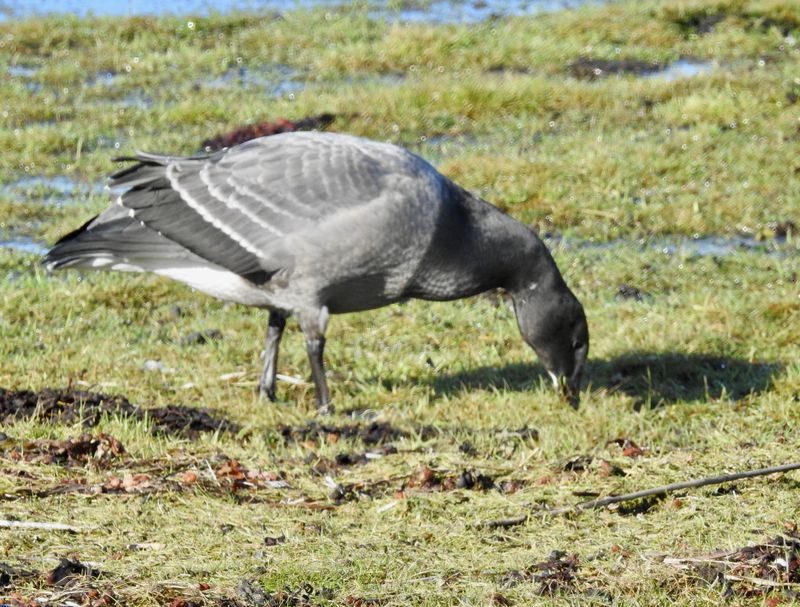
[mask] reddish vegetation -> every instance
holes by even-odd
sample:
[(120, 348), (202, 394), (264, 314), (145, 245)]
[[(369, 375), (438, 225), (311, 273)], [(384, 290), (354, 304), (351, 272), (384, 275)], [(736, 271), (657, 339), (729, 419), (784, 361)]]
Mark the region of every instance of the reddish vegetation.
[(334, 114), (324, 113), (316, 116), (311, 116), (295, 121), (290, 121), (284, 118), (280, 118), (271, 123), (267, 121), (243, 126), (226, 133), (220, 134), (203, 142), (203, 148), (207, 151), (214, 151), (234, 146), (255, 138), (282, 133), (297, 131), (320, 130), (331, 124), (335, 118)]

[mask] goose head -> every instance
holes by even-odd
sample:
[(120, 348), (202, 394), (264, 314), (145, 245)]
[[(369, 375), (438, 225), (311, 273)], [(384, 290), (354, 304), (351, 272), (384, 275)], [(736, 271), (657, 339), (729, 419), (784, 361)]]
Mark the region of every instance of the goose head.
[(511, 293), (520, 332), (524, 340), (534, 351), (552, 379), (557, 389), (573, 408), (578, 408), (580, 384), (589, 349), (589, 334), (587, 321), (582, 305), (561, 279), (549, 283), (531, 282)]

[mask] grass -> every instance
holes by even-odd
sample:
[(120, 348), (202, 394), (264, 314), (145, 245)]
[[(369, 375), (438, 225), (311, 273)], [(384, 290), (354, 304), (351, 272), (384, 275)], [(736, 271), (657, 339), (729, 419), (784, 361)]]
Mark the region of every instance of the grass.
[[(442, 171), (546, 234), (564, 275), (586, 307), (592, 335), (591, 362), (579, 412), (560, 403), (517, 331), (508, 302), (494, 294), (446, 304), (417, 302), (332, 319), (326, 353), (337, 414), (317, 421), (336, 427), (384, 422), (401, 432), (381, 458), (358, 458), (382, 446), (331, 433), (291, 438), (287, 431), (316, 420), (310, 385), (280, 384), (281, 403), (266, 406), (255, 397), (266, 314), (210, 300), (179, 285), (149, 276), (69, 272), (47, 277), (35, 257), (0, 248), (0, 386), (19, 389), (69, 386), (122, 395), (147, 408), (176, 403), (205, 408), (240, 425), (238, 433), (201, 433), (197, 438), (152, 433), (146, 421), (111, 414), (93, 428), (37, 418), (5, 422), (0, 457), (1, 518), (66, 522), (85, 528), (80, 534), (0, 529), (0, 560), (18, 568), (46, 572), (67, 555), (96, 565), (104, 575), (64, 590), (33, 576), (0, 590), (6, 603), (90, 601), (89, 586), (121, 605), (224, 605), (245, 579), (285, 604), (477, 605), (496, 604), (743, 605), (792, 600), (791, 589), (723, 579), (700, 568), (679, 569), (663, 559), (695, 557), (761, 542), (798, 522), (797, 473), (737, 483), (733, 491), (699, 490), (629, 507), (553, 517), (546, 510), (584, 500), (582, 491), (607, 495), (723, 472), (784, 463), (796, 454), (800, 365), (797, 228), (800, 221), (797, 169), (800, 13), (792, 2), (722, 1), (620, 3), (470, 25), (394, 24), (370, 19), (366, 9), (288, 12), (284, 17), (238, 15), (188, 19), (59, 17), (0, 23), (0, 70), (29, 65), (30, 75), (5, 78), (0, 105), (0, 237), (29, 236), (50, 243), (107, 204), (97, 193), (57, 207), (44, 201), (49, 192), (8, 187), (27, 175), (59, 176), (92, 184), (114, 168), (112, 157), (139, 149), (194, 154), (204, 139), (245, 123), (334, 112), (334, 129), (401, 143), (435, 162)], [(578, 80), (569, 66), (581, 59), (641, 59), (663, 65), (685, 56), (714, 63), (710, 74), (671, 82), (625, 75)], [(127, 452), (107, 461), (52, 462), (40, 456), (43, 442), (86, 434), (115, 436)], [(762, 245), (709, 256), (667, 246), (690, 236), (759, 237)], [(253, 74), (277, 64), (305, 87), (274, 97), (266, 84), (238, 82), (240, 67)], [(537, 577), (552, 550), (578, 555), (576, 578), (547, 585)], [(248, 469), (284, 479), (289, 487), (236, 488), (224, 467), (231, 457)], [(297, 330), (285, 338), (279, 372), (305, 378), (309, 369)], [(531, 512), (529, 523), (505, 530), (481, 529), (477, 522)], [(489, 476), (506, 490), (455, 487), (463, 471)], [(181, 336), (204, 329), (220, 329), (221, 340), (181, 347)], [(646, 451), (632, 458), (615, 441), (631, 439)], [(618, 296), (622, 284), (639, 289), (641, 301)], [(169, 372), (144, 371), (146, 360), (159, 360)], [(112, 478), (127, 479), (127, 490), (114, 489)], [(208, 87), (215, 78), (228, 78), (228, 86)], [(114, 72), (112, 85), (96, 76)]]

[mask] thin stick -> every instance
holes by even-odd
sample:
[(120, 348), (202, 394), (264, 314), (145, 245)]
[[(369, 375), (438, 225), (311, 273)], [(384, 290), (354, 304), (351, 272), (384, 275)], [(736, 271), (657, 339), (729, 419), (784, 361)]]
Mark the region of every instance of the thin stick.
[(498, 528), (507, 528), (523, 524), (529, 519), (527, 513), (519, 516), (505, 519), (493, 520), (486, 521), (482, 523), (482, 527), (491, 529)]
[(645, 497), (664, 494), (684, 489), (694, 488), (733, 481), (745, 478), (749, 478), (800, 469), (800, 462), (796, 462), (778, 466), (704, 478), (676, 483), (628, 494), (603, 498), (580, 503), (573, 507), (562, 508), (551, 511), (552, 514), (560, 514), (572, 510), (582, 510), (598, 508), (620, 502), (633, 500)]
[(45, 530), (66, 531), (74, 533), (77, 533), (81, 531), (79, 528), (65, 524), (59, 523), (38, 522), (28, 521), (0, 520), (0, 527), (9, 528), (15, 528), (36, 529)]
[[(670, 484), (632, 493), (587, 501), (571, 506), (559, 508), (548, 511), (548, 514), (563, 514), (568, 512), (600, 508), (609, 505), (656, 495), (660, 495), (680, 490), (724, 483), (741, 479), (767, 475), (800, 469), (800, 462), (795, 462), (778, 466), (704, 478)], [(487, 528), (508, 527), (525, 523), (530, 515), (521, 515), (513, 518), (485, 522), (480, 525)]]

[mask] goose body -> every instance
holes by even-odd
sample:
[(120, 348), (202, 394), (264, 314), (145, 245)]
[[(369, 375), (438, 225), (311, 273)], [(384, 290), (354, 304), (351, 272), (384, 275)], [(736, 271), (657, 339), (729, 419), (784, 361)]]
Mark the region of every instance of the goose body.
[(502, 286), (512, 293), (521, 332), (554, 377), (564, 379), (574, 395), (588, 348), (588, 332), (582, 308), (566, 285), (546, 247), (529, 228), (450, 181), (420, 157), (394, 145), (333, 133), (295, 132), (256, 139), (210, 155), (183, 158), (137, 153), (133, 164), (110, 176), (109, 186), (122, 190), (115, 204), (63, 238), (48, 253), (44, 262), (49, 270), (70, 266), (127, 271), (151, 272), (177, 280), (217, 298), (270, 310), (266, 362), (261, 381), (261, 392), (274, 399), (278, 347), (287, 316), (297, 317), (306, 339), (320, 407), (330, 402), (321, 361), (328, 315), (376, 308), (408, 298), (450, 301)]

